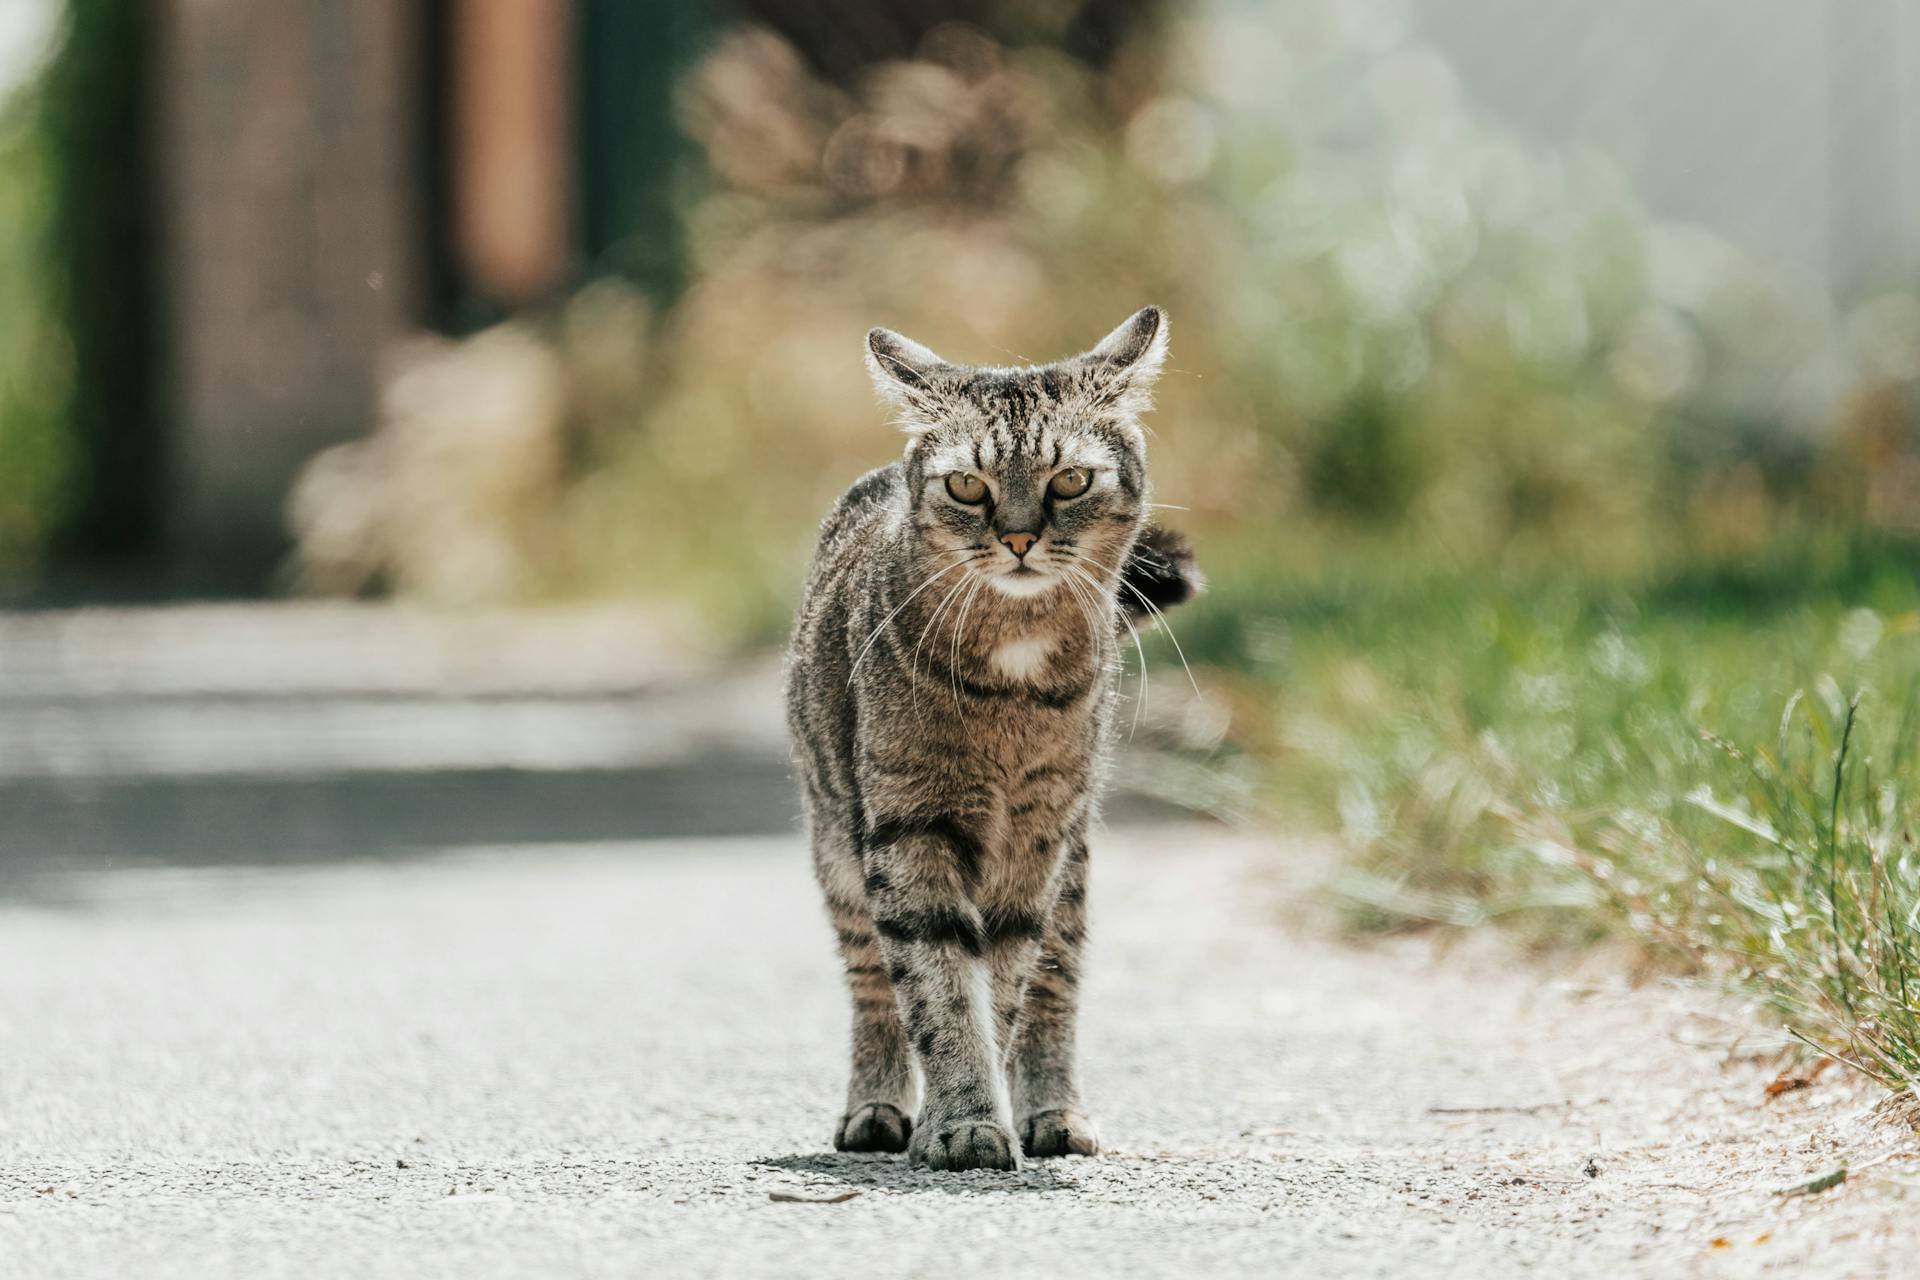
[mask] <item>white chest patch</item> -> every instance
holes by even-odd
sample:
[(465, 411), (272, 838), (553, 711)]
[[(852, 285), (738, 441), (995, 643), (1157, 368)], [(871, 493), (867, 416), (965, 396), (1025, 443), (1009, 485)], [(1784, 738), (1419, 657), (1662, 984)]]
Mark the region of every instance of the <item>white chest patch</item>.
[(1051, 638), (1041, 636), (1024, 638), (1007, 642), (998, 647), (992, 654), (993, 664), (1008, 677), (1022, 680), (1031, 679), (1038, 675), (1055, 645)]

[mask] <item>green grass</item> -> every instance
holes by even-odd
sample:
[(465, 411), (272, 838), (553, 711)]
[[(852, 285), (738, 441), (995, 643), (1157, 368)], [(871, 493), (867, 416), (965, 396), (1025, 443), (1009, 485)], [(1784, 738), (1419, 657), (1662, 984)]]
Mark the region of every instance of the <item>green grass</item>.
[(1920, 853), (1913, 834), (1920, 786), (1920, 597), (1910, 548), (1805, 542), (1752, 559), (1597, 585), (1566, 572), (1444, 573), (1370, 550), (1350, 562), (1403, 566), (1289, 580), (1279, 557), (1225, 558), (1213, 599), (1178, 625), (1188, 648), (1243, 674), (1235, 685), (1240, 742), (1260, 760), (1281, 820), (1338, 833), (1352, 856), (1332, 887), (1358, 928), (1505, 923), (1544, 943), (1631, 936), (1676, 964), (1722, 973), (1772, 1004), (1796, 1035), (1901, 1089), (1920, 1084)]

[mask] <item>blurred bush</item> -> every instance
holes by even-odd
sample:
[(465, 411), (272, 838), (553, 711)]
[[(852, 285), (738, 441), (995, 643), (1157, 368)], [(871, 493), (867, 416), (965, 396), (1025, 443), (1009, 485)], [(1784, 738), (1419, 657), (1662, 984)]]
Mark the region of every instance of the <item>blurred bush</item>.
[(111, 3), (33, 4), (10, 19), (10, 33), (20, 42), (0, 84), (0, 588), (31, 582), (50, 550), (78, 557), (109, 557), (139, 551), (160, 527), (162, 447), (154, 373), (159, 318), (152, 241), (156, 228), (143, 135), (154, 126), (153, 95), (147, 77), (157, 16), (152, 5)]
[(537, 546), (541, 515), (557, 501), (565, 441), (564, 368), (556, 353), (521, 325), (508, 324), (461, 343), (423, 339), (399, 353), (381, 399), (379, 427), (370, 439), (325, 450), (305, 468), (290, 498), (290, 514), (300, 545), (301, 586), (309, 590), (352, 594), (378, 582), (396, 591), (452, 604), (525, 595), (538, 584)]
[[(1817, 283), (1760, 263), (1703, 231), (1653, 222), (1605, 156), (1536, 154), (1475, 118), (1448, 63), (1406, 31), (1390, 5), (1275, 0), (1168, 19), (1093, 68), (1047, 47), (1006, 47), (965, 25), (937, 28), (910, 58), (872, 65), (848, 87), (826, 80), (771, 30), (748, 26), (728, 34), (684, 81), (678, 110), (708, 163), (682, 210), (692, 283), (632, 349), (620, 395), (565, 377), (539, 499), (477, 487), (470, 504), (510, 503), (528, 572), (480, 575), (462, 594), (636, 590), (693, 597), (734, 633), (765, 636), (780, 626), (815, 520), (852, 476), (896, 452), (857, 359), (861, 332), (883, 322), (965, 361), (1019, 363), (1068, 355), (1149, 299), (1172, 310), (1175, 354), (1157, 415), (1156, 484), (1220, 554), (1257, 556), (1280, 545), (1309, 572), (1396, 547), (1396, 563), (1635, 579), (1702, 555), (1740, 558), (1812, 529), (1908, 532), (1920, 519), (1910, 391), (1920, 363), (1920, 300), (1894, 292), (1841, 315)], [(636, 299), (608, 308), (587, 301), (530, 328), (565, 369), (584, 348), (618, 350)], [(487, 472), (453, 465), (400, 487), (416, 494)], [(484, 449), (490, 433), (446, 431), (447, 449)], [(421, 576), (400, 571), (395, 586), (426, 591)]]
[(59, 282), (48, 260), (54, 203), (56, 158), (40, 126), (38, 95), (29, 89), (0, 104), (0, 583), (25, 575), (37, 562), (65, 507), (75, 457), (66, 411), (74, 374), (73, 349), (60, 317)]

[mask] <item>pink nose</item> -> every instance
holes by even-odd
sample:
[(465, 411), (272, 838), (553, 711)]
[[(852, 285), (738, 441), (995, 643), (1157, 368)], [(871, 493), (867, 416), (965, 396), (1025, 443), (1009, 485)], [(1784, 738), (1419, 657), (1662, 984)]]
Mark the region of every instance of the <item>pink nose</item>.
[(1003, 534), (999, 540), (1010, 549), (1018, 557), (1023, 557), (1037, 540), (1036, 534), (1024, 532)]

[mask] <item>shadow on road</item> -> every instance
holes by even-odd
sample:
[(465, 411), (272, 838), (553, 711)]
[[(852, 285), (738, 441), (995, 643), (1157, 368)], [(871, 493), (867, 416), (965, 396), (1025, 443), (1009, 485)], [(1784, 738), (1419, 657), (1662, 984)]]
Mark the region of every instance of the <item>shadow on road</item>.
[(1010, 1173), (978, 1170), (961, 1173), (939, 1172), (910, 1166), (903, 1155), (836, 1153), (804, 1153), (761, 1159), (756, 1164), (795, 1173), (819, 1176), (853, 1187), (904, 1192), (967, 1194), (983, 1192), (1028, 1193), (1072, 1190), (1078, 1185), (1058, 1172), (1058, 1163), (1030, 1161), (1019, 1171)]
[(17, 779), (0, 784), (0, 878), (21, 871), (85, 870), (134, 865), (202, 866), (296, 864), (357, 857), (394, 857), (461, 846), (777, 834), (798, 829), (798, 803), (785, 760), (727, 756), (642, 768), (555, 772), (495, 769), (290, 776), (212, 776), (179, 778)]
[[(769, 754), (723, 751), (645, 767), (544, 771), (501, 768), (301, 775), (217, 775), (174, 777), (17, 778), (0, 780), (0, 891), (49, 874), (154, 866), (288, 866), (351, 859), (393, 859), (484, 845), (583, 843), (799, 833), (800, 807), (788, 760)], [(1180, 811), (1143, 796), (1120, 793), (1105, 806), (1110, 823), (1160, 819)]]

